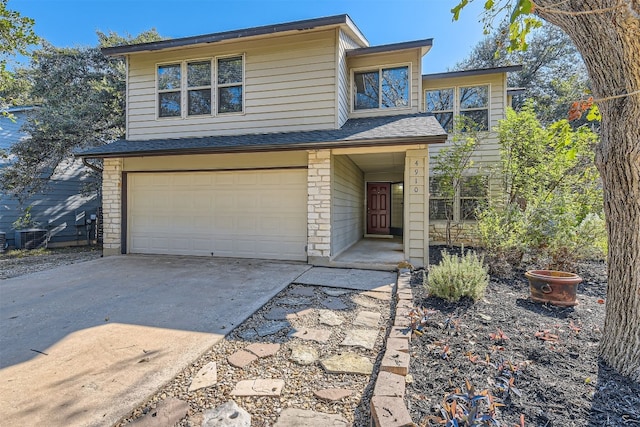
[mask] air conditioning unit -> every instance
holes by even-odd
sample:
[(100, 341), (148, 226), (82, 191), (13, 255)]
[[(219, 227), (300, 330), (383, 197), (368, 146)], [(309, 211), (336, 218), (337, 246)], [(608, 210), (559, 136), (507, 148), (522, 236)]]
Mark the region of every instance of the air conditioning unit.
[(22, 230), (15, 230), (15, 249), (34, 249), (42, 247), (46, 247), (48, 241), (47, 236), (47, 230), (43, 229), (26, 229)]

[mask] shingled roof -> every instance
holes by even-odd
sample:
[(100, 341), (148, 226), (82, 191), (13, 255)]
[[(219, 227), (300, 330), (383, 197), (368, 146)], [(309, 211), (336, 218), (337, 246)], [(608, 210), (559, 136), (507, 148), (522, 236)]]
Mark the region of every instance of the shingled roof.
[(159, 155), (201, 154), (210, 153), (250, 152), (286, 150), (296, 150), (345, 147), (360, 147), (364, 146), (444, 143), (447, 138), (447, 134), (436, 119), (430, 114), (403, 115), (350, 119), (339, 129), (277, 133), (234, 135), (191, 138), (167, 139), (158, 139), (142, 141), (119, 140), (109, 144), (76, 153), (77, 157), (92, 158), (129, 157)]

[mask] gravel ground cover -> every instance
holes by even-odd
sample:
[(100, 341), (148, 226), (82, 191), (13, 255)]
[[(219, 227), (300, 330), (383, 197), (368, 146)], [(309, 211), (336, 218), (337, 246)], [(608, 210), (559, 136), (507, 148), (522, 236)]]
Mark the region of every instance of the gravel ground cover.
[(98, 258), (102, 256), (102, 249), (99, 247), (80, 246), (76, 247), (43, 249), (29, 251), (23, 250), (16, 250), (10, 251), (0, 254), (0, 279), (5, 279), (48, 269), (64, 265), (87, 261)]
[(430, 297), (422, 285), (423, 271), (416, 271), (412, 279), (415, 306), (429, 310), (428, 321), (422, 335), (412, 340), (410, 372), (415, 380), (407, 387), (406, 402), (414, 421), (420, 426), (439, 425), (443, 398), (459, 390), (464, 392), (467, 380), (478, 391), (487, 390), (504, 406), (498, 407), (496, 419), (504, 426), (529, 426), (640, 426), (640, 384), (619, 375), (598, 360), (597, 347), (602, 335), (606, 293), (606, 265), (600, 262), (587, 262), (581, 264), (578, 272), (584, 280), (578, 288), (578, 305), (569, 309), (534, 303), (529, 298), (528, 284), (521, 270), (510, 280), (501, 280), (492, 277), (484, 299), (474, 303), (464, 300), (458, 303), (448, 303), (438, 298)]
[[(188, 416), (178, 423), (179, 426), (201, 426), (203, 413), (232, 399), (252, 416), (252, 426), (270, 426), (276, 422), (281, 411), (288, 407), (341, 415), (353, 426), (369, 426), (369, 405), (375, 378), (371, 375), (342, 374), (328, 373), (322, 367), (320, 361), (334, 355), (346, 352), (353, 352), (365, 357), (374, 365), (373, 373), (377, 372), (391, 315), (391, 302), (362, 295), (359, 291), (298, 285), (289, 286), (212, 348), (122, 421), (117, 426), (122, 427), (152, 411), (160, 401), (173, 397), (189, 403)], [(357, 315), (362, 312), (379, 313), (378, 332), (374, 347), (370, 349), (340, 345), (349, 329), (356, 328), (353, 323)], [(249, 396), (243, 397), (230, 395), (238, 381), (257, 378), (284, 379), (284, 386), (280, 396), (266, 397)], [(274, 355), (256, 360), (242, 368), (234, 367), (227, 361), (228, 357), (256, 342), (280, 344), (280, 348)], [(272, 335), (261, 337), (254, 332), (257, 328), (278, 320), (267, 319), (272, 310), (284, 307), (297, 312), (296, 316), (289, 316), (283, 329)], [(199, 370), (210, 362), (217, 362), (217, 385), (189, 392), (189, 385)], [(340, 325), (330, 326), (319, 322), (320, 314), (328, 309), (321, 304), (329, 297), (336, 303), (338, 298), (348, 308), (330, 310), (344, 322)], [(315, 349), (320, 359), (306, 366), (290, 360), (292, 350), (296, 345)], [(304, 330), (304, 328), (320, 329), (332, 332), (329, 339), (323, 343), (301, 339), (290, 335), (295, 330)], [(337, 401), (330, 401), (316, 397), (314, 391), (328, 388), (338, 388), (352, 390), (352, 394)], [(305, 304), (293, 305), (286, 304), (305, 301)]]

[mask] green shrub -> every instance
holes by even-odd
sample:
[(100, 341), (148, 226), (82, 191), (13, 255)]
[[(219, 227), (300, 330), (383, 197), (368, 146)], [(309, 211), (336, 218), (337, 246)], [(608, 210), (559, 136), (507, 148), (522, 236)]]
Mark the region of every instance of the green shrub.
[(469, 297), (475, 301), (483, 296), (489, 280), (487, 268), (483, 264), (483, 258), (479, 256), (473, 251), (467, 251), (464, 255), (460, 257), (448, 254), (446, 250), (442, 250), (442, 261), (437, 265), (430, 268), (427, 280), (427, 288), (430, 294), (444, 299), (451, 302), (460, 300), (463, 297)]

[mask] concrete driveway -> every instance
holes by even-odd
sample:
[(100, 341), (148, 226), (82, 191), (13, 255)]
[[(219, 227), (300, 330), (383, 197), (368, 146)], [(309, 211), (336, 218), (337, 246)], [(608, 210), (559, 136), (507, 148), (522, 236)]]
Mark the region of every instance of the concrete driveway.
[(159, 256), (119, 256), (70, 265), (11, 279), (0, 280), (0, 412), (3, 426), (47, 425), (52, 426), (110, 426), (128, 413), (310, 267), (302, 264), (248, 260)]

